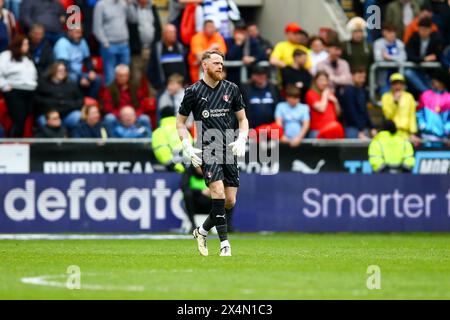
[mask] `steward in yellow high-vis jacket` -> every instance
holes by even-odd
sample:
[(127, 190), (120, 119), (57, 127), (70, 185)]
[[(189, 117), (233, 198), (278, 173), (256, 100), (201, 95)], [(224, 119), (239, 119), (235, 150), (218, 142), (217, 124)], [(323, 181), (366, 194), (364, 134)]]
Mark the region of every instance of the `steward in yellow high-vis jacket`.
[(183, 173), (185, 172), (185, 168), (182, 162), (182, 143), (178, 135), (176, 127), (176, 119), (173, 108), (167, 107), (161, 110), (161, 115), (160, 126), (152, 133), (152, 146), (156, 159), (162, 164), (166, 166), (168, 170)]
[(413, 146), (409, 140), (405, 139), (403, 135), (398, 133), (395, 123), (388, 119), (384, 124), (384, 130), (377, 135), (370, 144), (368, 152), (369, 156), (369, 161), (374, 172), (400, 173), (412, 171), (415, 165), (414, 150)]

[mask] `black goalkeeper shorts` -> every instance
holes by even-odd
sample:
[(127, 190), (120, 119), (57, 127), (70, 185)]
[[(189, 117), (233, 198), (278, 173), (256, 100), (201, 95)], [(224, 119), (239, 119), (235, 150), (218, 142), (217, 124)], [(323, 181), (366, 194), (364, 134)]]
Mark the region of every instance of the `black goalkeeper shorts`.
[(239, 173), (239, 169), (237, 164), (215, 164), (217, 163), (208, 164), (204, 163), (202, 166), (203, 176), (206, 184), (208, 187), (210, 183), (218, 181), (223, 181), (225, 187), (234, 187), (238, 188), (240, 186)]

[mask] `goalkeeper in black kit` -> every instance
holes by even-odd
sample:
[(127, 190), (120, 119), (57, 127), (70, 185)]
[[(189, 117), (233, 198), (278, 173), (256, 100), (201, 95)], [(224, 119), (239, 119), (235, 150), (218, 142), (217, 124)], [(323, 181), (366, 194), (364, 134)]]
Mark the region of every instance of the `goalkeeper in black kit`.
[[(212, 201), (212, 207), (208, 217), (201, 227), (194, 229), (193, 235), (197, 239), (199, 252), (204, 256), (208, 256), (207, 239), (208, 232), (215, 226), (220, 239), (220, 256), (231, 256), (231, 246), (228, 239), (227, 216), (235, 206), (237, 191), (240, 185), (237, 158), (245, 156), (249, 127), (245, 112), (245, 105), (240, 90), (236, 84), (223, 79), (223, 73), (224, 55), (219, 51), (212, 50), (204, 53), (201, 62), (204, 75), (202, 79), (186, 89), (185, 95), (177, 117), (177, 130), (183, 145), (184, 154), (189, 157), (194, 167), (201, 167), (205, 181), (210, 190)], [(192, 145), (185, 124), (191, 111), (194, 117), (199, 135), (196, 148)], [(236, 117), (239, 125), (239, 133), (237, 139), (233, 127), (234, 116)]]

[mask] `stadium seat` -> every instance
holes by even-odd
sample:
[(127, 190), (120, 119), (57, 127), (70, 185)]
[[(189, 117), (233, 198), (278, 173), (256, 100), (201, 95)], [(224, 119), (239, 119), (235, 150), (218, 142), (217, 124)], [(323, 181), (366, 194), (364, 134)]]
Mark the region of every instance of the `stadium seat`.
[(275, 123), (271, 123), (273, 124), (267, 124), (259, 126), (250, 132), (249, 137), (251, 139), (255, 140), (259, 142), (263, 132), (268, 134), (267, 135), (267, 139), (280, 139), (284, 134), (284, 128)]
[(4, 99), (0, 98), (0, 123), (3, 127), (6, 135), (7, 137), (9, 132), (10, 131), (12, 126), (12, 122), (8, 114), (7, 107), (6, 109), (6, 104)]
[(99, 101), (91, 97), (86, 97), (88, 96), (84, 97), (84, 105), (86, 106), (90, 106), (94, 105), (96, 106), (100, 106)]

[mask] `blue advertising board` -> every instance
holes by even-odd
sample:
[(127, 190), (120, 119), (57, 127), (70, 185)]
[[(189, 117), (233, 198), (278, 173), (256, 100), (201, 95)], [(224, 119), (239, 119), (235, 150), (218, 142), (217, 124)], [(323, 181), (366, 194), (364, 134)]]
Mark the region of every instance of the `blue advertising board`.
[[(316, 232), (413, 232), (417, 231), (450, 232), (450, 179), (445, 175), (364, 175), (332, 174), (304, 175), (292, 173), (281, 173), (271, 176), (242, 174), (234, 222), (237, 230), (245, 232), (273, 231)], [(182, 193), (179, 189), (180, 176), (176, 174), (159, 173), (148, 175), (141, 174), (62, 175), (31, 174), (27, 175), (2, 175), (0, 187), (0, 233), (47, 232), (166, 232), (180, 227), (185, 218)]]

